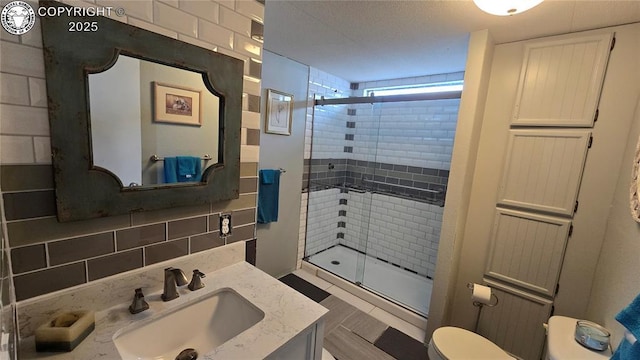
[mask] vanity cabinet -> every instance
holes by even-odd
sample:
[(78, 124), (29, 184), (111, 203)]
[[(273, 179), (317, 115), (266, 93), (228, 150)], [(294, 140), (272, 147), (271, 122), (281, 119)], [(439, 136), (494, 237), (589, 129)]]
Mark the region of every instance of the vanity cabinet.
[(265, 359), (270, 360), (306, 359), (316, 360), (321, 360), (322, 357), (324, 326), (324, 320), (320, 320), (287, 342), (287, 343), (271, 354)]

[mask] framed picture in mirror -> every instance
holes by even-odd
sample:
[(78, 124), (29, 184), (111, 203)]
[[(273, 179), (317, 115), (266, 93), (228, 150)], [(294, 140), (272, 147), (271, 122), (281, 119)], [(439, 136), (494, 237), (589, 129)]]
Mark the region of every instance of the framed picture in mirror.
[(153, 82), (154, 94), (154, 122), (158, 122), (198, 126), (202, 126), (201, 111), (201, 91), (157, 82)]
[(293, 95), (288, 94), (271, 89), (267, 89), (265, 125), (265, 132), (268, 133), (283, 135), (291, 135), (292, 114), (293, 108)]

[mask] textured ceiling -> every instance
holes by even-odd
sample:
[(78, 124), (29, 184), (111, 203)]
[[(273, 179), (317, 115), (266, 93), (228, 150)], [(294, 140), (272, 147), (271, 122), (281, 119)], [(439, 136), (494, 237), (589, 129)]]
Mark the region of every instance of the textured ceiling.
[(340, 77), (351, 82), (359, 82), (454, 72), (464, 70), (469, 33), (478, 30), (489, 29), (496, 43), (502, 43), (640, 21), (640, 0), (548, 0), (527, 12), (508, 17), (493, 16), (480, 11), (471, 0), (389, 0), (383, 1), (341, 0), (266, 0), (265, 19), (265, 49)]

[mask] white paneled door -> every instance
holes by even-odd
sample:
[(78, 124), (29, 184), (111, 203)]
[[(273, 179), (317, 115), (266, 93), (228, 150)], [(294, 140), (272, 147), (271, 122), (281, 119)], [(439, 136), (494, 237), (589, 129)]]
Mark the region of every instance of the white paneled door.
[(607, 34), (538, 42), (527, 45), (520, 77), (516, 101), (513, 113), (512, 125), (525, 126), (537, 126), (592, 127), (596, 112), (609, 56), (613, 34)]
[(484, 307), (479, 323), (478, 332), (513, 354), (525, 360), (539, 360), (544, 342), (544, 332), (542, 328), (552, 311), (577, 202), (601, 92), (614, 33), (600, 35), (560, 37), (529, 42), (524, 47), (524, 54), (510, 129), (506, 158), (496, 200), (496, 209), (484, 279), (494, 290), (500, 301), (495, 307)]
[(519, 129), (510, 131), (506, 162), (499, 190), (498, 204), (568, 216), (573, 214), (585, 162), (591, 134), (590, 130), (540, 129)]
[(555, 291), (559, 276), (568, 236), (571, 221), (567, 219), (530, 213), (526, 212), (497, 208), (492, 234), (491, 249), (487, 266), (486, 275), (518, 286), (541, 295), (553, 296)]
[(553, 304), (551, 300), (538, 296), (489, 280), (485, 280), (486, 284), (492, 287), (493, 291), (500, 300), (497, 306), (493, 307), (485, 306), (482, 310), (478, 331), (506, 351), (526, 360), (540, 360), (545, 338), (545, 331), (542, 324), (547, 322), (551, 312)]

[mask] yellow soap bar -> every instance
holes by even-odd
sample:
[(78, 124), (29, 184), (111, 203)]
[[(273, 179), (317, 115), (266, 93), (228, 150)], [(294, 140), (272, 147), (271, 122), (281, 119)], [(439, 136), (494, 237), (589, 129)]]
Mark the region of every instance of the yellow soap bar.
[(95, 329), (95, 319), (93, 311), (76, 311), (67, 313), (60, 314), (35, 330), (36, 351), (40, 352), (45, 351), (71, 351)]

